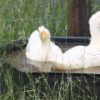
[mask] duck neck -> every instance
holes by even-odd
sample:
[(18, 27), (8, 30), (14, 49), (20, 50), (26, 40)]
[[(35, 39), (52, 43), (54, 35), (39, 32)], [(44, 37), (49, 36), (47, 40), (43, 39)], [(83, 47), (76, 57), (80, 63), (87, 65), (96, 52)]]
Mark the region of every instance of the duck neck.
[(50, 39), (48, 39), (42, 42), (43, 47), (49, 47), (50, 43)]
[[(92, 28), (91, 35), (91, 40), (90, 45), (91, 45), (97, 48), (100, 48), (100, 30), (97, 29), (93, 30)], [(95, 32), (95, 30), (96, 30), (96, 31)]]

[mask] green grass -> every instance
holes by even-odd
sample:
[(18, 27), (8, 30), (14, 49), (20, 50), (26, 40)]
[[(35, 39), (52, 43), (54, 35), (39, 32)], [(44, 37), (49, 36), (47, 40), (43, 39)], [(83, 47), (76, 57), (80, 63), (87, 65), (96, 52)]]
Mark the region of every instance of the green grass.
[(100, 11), (100, 1), (98, 0), (91, 0), (93, 1), (92, 6), (92, 11), (93, 13), (97, 11)]
[[(25, 38), (25, 37), (30, 35), (32, 31), (39, 27), (39, 26), (44, 25), (49, 29), (53, 36), (54, 35), (61, 35), (65, 36), (67, 32), (67, 0), (9, 0), (3, 1), (5, 0), (0, 0), (0, 40), (5, 40), (10, 41), (8, 40), (13, 40), (21, 38)], [(100, 1), (96, 2), (93, 0), (92, 11), (93, 12), (97, 12), (95, 11), (100, 10)]]
[(42, 25), (44, 25), (50, 30), (53, 35), (64, 35), (66, 33), (67, 21), (67, 13), (64, 12), (67, 12), (67, 4), (66, 0), (58, 0), (54, 2), (53, 0), (20, 0), (9, 0), (3, 1), (5, 0), (0, 0), (0, 40), (12, 40), (21, 38), (25, 38), (27, 35), (31, 34), (32, 31)]
[[(0, 0), (0, 42), (4, 41), (3, 43), (11, 41), (18, 39), (23, 39), (30, 35), (32, 31), (36, 29), (39, 25), (44, 25), (49, 29), (52, 34), (52, 35), (56, 35), (58, 36), (62, 35), (64, 36), (67, 32), (67, 0)], [(61, 79), (62, 78), (60, 82), (56, 79), (55, 78), (55, 82), (50, 81), (46, 80), (49, 78), (47, 76), (43, 75), (33, 79), (31, 74), (24, 74), (19, 72), (14, 69), (9, 65), (3, 64), (2, 66), (2, 62), (5, 62), (6, 57), (5, 50), (3, 53), (3, 57), (0, 58), (0, 96), (0, 100), (17, 100), (21, 94), (25, 93), (25, 88), (28, 88), (26, 89), (27, 95), (25, 96), (26, 100), (41, 100), (40, 96), (42, 96), (43, 100), (67, 100), (70, 98), (74, 100), (80, 100), (80, 98), (83, 100), (87, 100), (91, 96), (92, 100), (94, 98), (96, 99), (95, 95), (91, 95), (91, 92), (89, 94), (89, 91), (85, 89), (86, 83), (83, 84), (84, 80), (83, 76), (82, 79), (71, 79), (71, 75), (66, 76), (66, 81), (62, 75)], [(93, 13), (100, 9), (100, 3), (96, 3), (94, 2), (92, 6), (92, 11)], [(52, 86), (50, 86), (50, 82), (52, 83)], [(44, 93), (42, 89), (42, 87), (44, 89)]]
[[(92, 87), (96, 78), (96, 81), (100, 80), (99, 79), (95, 77), (94, 79), (93, 77), (95, 76), (87, 75), (87, 77), (83, 76), (85, 75), (80, 76), (76, 75), (70, 76), (70, 74), (61, 74), (60, 77), (55, 74), (52, 75), (48, 74), (36, 74), (27, 74), (21, 73), (19, 72), (7, 65), (1, 74), (2, 75), (0, 83), (1, 88), (0, 97), (1, 100), (24, 100), (22, 99), (18, 99), (24, 96), (23, 95), (25, 96), (25, 100), (90, 100), (98, 100), (95, 98), (97, 98), (95, 94), (93, 94), (93, 91), (94, 87), (91, 88), (91, 85)], [(87, 81), (90, 80), (87, 78), (88, 76), (91, 77), (91, 81)]]

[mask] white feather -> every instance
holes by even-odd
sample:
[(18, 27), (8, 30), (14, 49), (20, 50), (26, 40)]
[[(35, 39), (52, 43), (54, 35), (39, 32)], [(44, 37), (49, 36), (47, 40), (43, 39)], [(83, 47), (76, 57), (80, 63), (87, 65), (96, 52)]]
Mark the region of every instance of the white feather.
[(89, 45), (87, 46), (77, 46), (70, 49), (63, 54), (63, 63), (66, 69), (75, 69), (84, 68), (93, 67), (100, 66), (100, 11), (98, 12), (91, 17), (89, 21), (90, 29), (91, 37), (91, 41)]
[(48, 72), (46, 71), (51, 71), (52, 67), (54, 66), (53, 64), (54, 62), (58, 63), (60, 63), (58, 62), (62, 60), (58, 60), (62, 57), (62, 52), (60, 48), (52, 42), (51, 42), (50, 38), (50, 34), (48, 30), (42, 26), (43, 27), (39, 27), (39, 31), (43, 31), (47, 32), (47, 36), (45, 41), (43, 41), (40, 39), (40, 35), (38, 34), (41, 34), (37, 31), (34, 31), (31, 35), (28, 42), (26, 49), (26, 58), (28, 59), (28, 63), (29, 63), (40, 69), (40, 71), (44, 71)]

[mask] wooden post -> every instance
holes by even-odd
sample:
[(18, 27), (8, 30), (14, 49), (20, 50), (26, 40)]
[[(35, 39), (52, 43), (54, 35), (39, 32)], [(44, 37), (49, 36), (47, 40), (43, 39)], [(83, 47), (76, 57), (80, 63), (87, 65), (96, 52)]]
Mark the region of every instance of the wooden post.
[(90, 36), (89, 31), (89, 27), (88, 22), (90, 15), (91, 6), (91, 2), (90, 1), (92, 0), (68, 0), (68, 6), (69, 4), (68, 11), (68, 36)]

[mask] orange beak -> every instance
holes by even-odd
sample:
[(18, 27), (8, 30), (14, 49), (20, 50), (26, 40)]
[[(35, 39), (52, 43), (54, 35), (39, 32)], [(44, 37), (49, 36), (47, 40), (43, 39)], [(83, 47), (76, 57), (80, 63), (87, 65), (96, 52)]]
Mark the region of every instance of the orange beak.
[(46, 38), (46, 32), (42, 31), (41, 33), (40, 31), (40, 35), (43, 40)]

